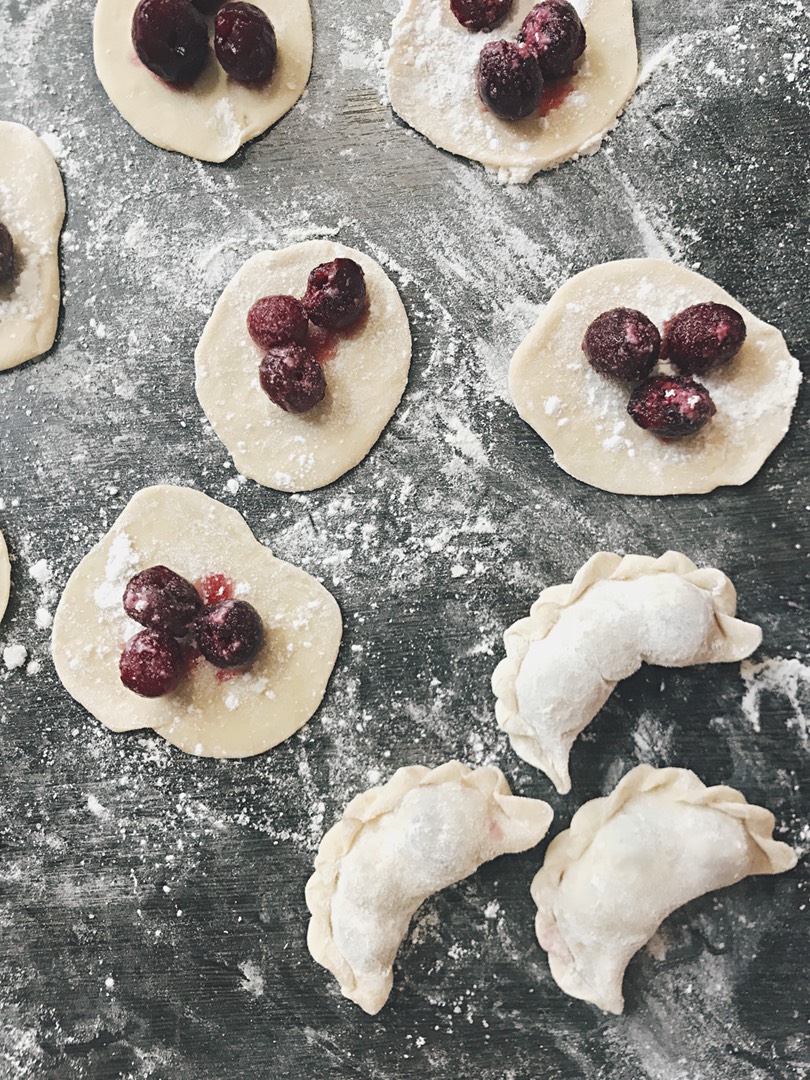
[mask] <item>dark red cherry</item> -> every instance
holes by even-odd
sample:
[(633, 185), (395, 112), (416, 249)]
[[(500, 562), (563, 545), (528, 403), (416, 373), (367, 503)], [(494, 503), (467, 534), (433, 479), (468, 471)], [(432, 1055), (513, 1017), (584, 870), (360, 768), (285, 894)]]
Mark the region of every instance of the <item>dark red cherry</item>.
[(450, 8), (452, 13), (461, 25), (475, 31), (487, 31), (493, 29), (503, 22), (509, 14), (513, 5), (513, 0), (450, 0)]
[(224, 4), (225, 0), (192, 0), (195, 7), (202, 13), (206, 15), (212, 15)]
[(735, 310), (724, 304), (707, 302), (691, 306), (673, 317), (665, 324), (662, 356), (673, 364), (683, 375), (703, 375), (713, 369), (729, 362), (738, 352), (746, 338), (746, 327), (742, 316)]
[(220, 9), (215, 20), (214, 46), (218, 61), (229, 76), (236, 81), (247, 84), (258, 84), (268, 82), (275, 70), (277, 55), (277, 43), (274, 29), (267, 15), (255, 5), (244, 2), (234, 2)]
[(543, 89), (543, 79), (536, 57), (524, 46), (503, 40), (488, 43), (482, 49), (479, 58), (476, 77), (479, 96), (488, 109), (500, 119), (515, 120), (529, 116), (537, 109)]
[(664, 376), (657, 376), (646, 381), (636, 388), (631, 395), (627, 408), (628, 413), (639, 426), (664, 439), (673, 439), (693, 435), (700, 431), (716, 412), (716, 408), (706, 388), (691, 378), (672, 378)]
[(309, 319), (318, 326), (334, 330), (346, 329), (358, 320), (364, 311), (366, 302), (366, 289), (364, 272), (357, 262), (348, 258), (338, 258), (330, 262), (322, 264), (311, 271), (302, 303)]
[(247, 316), (247, 328), (252, 339), (261, 349), (270, 349), (276, 346), (293, 343), (301, 345), (306, 343), (309, 330), (309, 323), (301, 301), (293, 296), (283, 295), (263, 297), (254, 303)]
[(519, 41), (524, 42), (537, 59), (544, 79), (551, 80), (567, 77), (573, 73), (575, 62), (584, 51), (586, 43), (585, 29), (574, 7), (565, 0), (545, 0), (533, 7), (524, 20), (519, 35)]
[(220, 668), (242, 667), (249, 663), (256, 655), (261, 647), (264, 637), (264, 630), (261, 618), (255, 608), (245, 601), (228, 599), (208, 608), (195, 624), (195, 638), (200, 653), (211, 663)]
[(659, 356), (660, 336), (656, 327), (642, 312), (628, 308), (616, 308), (600, 314), (589, 326), (583, 339), (582, 348), (591, 365), (601, 374), (628, 381), (646, 378), (652, 370)]
[(13, 279), (15, 271), (15, 252), (13, 240), (9, 231), (4, 224), (0, 221), (0, 284), (5, 284)]
[(125, 644), (119, 663), (120, 678), (124, 686), (142, 697), (153, 698), (168, 694), (178, 685), (184, 666), (181, 649), (175, 639), (165, 632), (147, 629), (136, 634)]
[(133, 16), (132, 29), (132, 40), (137, 55), (147, 68), (164, 81), (172, 85), (183, 86), (194, 82), (204, 67), (209, 53), (208, 31), (204, 18), (189, 0), (140, 0)]
[(158, 565), (139, 572), (129, 581), (124, 592), (123, 605), (127, 615), (142, 625), (156, 630), (160, 630), (177, 637), (184, 636), (192, 623), (203, 610), (203, 603), (195, 587), (181, 576), (165, 566)]
[(275, 347), (267, 351), (261, 362), (259, 373), (261, 387), (273, 403), (290, 413), (302, 413), (310, 410), (324, 398), (326, 389), (326, 381), (323, 370), (311, 352), (304, 346), (289, 344)]

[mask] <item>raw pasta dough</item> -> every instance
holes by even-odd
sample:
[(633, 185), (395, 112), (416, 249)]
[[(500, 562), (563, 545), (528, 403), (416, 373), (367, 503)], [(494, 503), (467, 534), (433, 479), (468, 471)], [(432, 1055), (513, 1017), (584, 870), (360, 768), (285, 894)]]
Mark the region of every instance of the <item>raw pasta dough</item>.
[(94, 53), (97, 75), (113, 104), (136, 131), (157, 146), (206, 161), (221, 162), (231, 157), (244, 143), (261, 134), (283, 116), (298, 101), (309, 79), (313, 50), (311, 14), (308, 0), (251, 0), (269, 16), (276, 33), (278, 48), (277, 67), (268, 85), (254, 89), (229, 79), (211, 52), (208, 62), (192, 88), (176, 91), (156, 77), (139, 61), (131, 41), (132, 18), (139, 0), (98, 0), (94, 24)]
[[(635, 259), (607, 263), (587, 270), (572, 278), (554, 295), (510, 362), (509, 383), (518, 413), (552, 448), (556, 463), (577, 479), (611, 492), (641, 495), (694, 494), (710, 491), (721, 485), (742, 485), (752, 478), (787, 432), (801, 379), (798, 361), (790, 355), (780, 331), (756, 318), (710, 279), (663, 260)], [(620, 306), (641, 310), (663, 331), (664, 322), (686, 307), (705, 301), (724, 303), (739, 311), (746, 322), (747, 338), (739, 354), (726, 366), (697, 379), (710, 391), (718, 412), (699, 434), (668, 443), (637, 426), (626, 413), (630, 385), (597, 375), (580, 348), (587, 326), (602, 312)]]
[(759, 627), (736, 619), (736, 592), (730, 580), (719, 569), (698, 567), (685, 556), (671, 550), (659, 558), (598, 552), (579, 570), (572, 583), (546, 588), (531, 608), (530, 617), (513, 624), (504, 634), (506, 658), (499, 663), (492, 678), (498, 725), (508, 733), (513, 748), (521, 757), (547, 774), (561, 794), (571, 790), (568, 762), (571, 745), (606, 702), (618, 682), (635, 672), (643, 662), (669, 667), (742, 660), (758, 647), (763, 636)]
[(531, 892), (537, 906), (536, 931), (541, 946), (548, 952), (551, 972), (558, 985), (569, 995), (594, 1003), (607, 1012), (622, 1013), (622, 980), (629, 959), (650, 939), (661, 922), (677, 908), (695, 898), (755, 874), (777, 874), (793, 868), (798, 858), (790, 846), (773, 839), (774, 816), (767, 809), (748, 804), (741, 792), (722, 786), (707, 788), (693, 772), (676, 768), (655, 769), (643, 764), (626, 775), (609, 797), (589, 801), (574, 814), (570, 828), (555, 838), (548, 848), (544, 864), (533, 880)]
[(4, 536), (0, 532), (0, 622), (5, 614), (8, 603), (10, 592), (10, 563), (8, 551)]
[[(393, 109), (403, 120), (441, 148), (481, 163), (504, 183), (526, 183), (540, 170), (550, 168), (576, 156), (596, 152), (635, 88), (638, 66), (631, 0), (572, 0), (586, 28), (587, 46), (570, 83), (570, 93), (545, 116), (537, 114), (519, 121), (498, 120), (482, 103), (476, 90), (476, 67), (481, 49), (489, 40), (515, 39), (522, 22), (535, 3), (531, 0), (517, 0), (508, 20), (489, 33), (473, 32), (462, 26), (451, 13), (449, 0), (406, 0), (394, 22), (386, 68), (388, 91)], [(556, 92), (556, 83), (549, 83), (550, 95)]]
[[(319, 705), (336, 658), (342, 632), (341, 612), (330, 593), (306, 572), (274, 557), (270, 550), (256, 540), (239, 513), (193, 489), (159, 485), (141, 490), (134, 496), (102, 541), (82, 560), (69, 579), (57, 609), (53, 629), (53, 654), (57, 673), (70, 694), (111, 730), (124, 731), (148, 727), (186, 752), (206, 757), (231, 758), (259, 754), (289, 737), (310, 718)], [(125, 615), (121, 602), (127, 581), (138, 571), (162, 563), (193, 582), (211, 574), (223, 574), (234, 582), (234, 595), (251, 603), (263, 617), (266, 644), (244, 674), (224, 673), (202, 660), (192, 665), (176, 690), (162, 698), (144, 699), (125, 688), (119, 679), (118, 662), (123, 642), (142, 628)]]
[(394, 959), (415, 911), (428, 896), (472, 874), (482, 863), (505, 853), (522, 851), (536, 845), (546, 833), (554, 812), (542, 801), (512, 796), (504, 775), (495, 766), (472, 770), (455, 760), (431, 771), (421, 765), (399, 769), (388, 783), (357, 796), (347, 806), (342, 819), (323, 837), (305, 895), (311, 915), (307, 944), (314, 959), (335, 974), (344, 995), (373, 1015), (383, 1007), (392, 987)]
[[(278, 251), (262, 252), (250, 258), (223, 292), (203, 333), (195, 354), (197, 394), (205, 413), (242, 474), (263, 485), (283, 491), (306, 491), (329, 484), (365, 458), (391, 417), (406, 386), (411, 356), (411, 339), (407, 316), (395, 286), (375, 261), (354, 249), (326, 241), (311, 241)], [(339, 257), (351, 258), (360, 264), (365, 274), (368, 302), (367, 315), (354, 327), (337, 335), (336, 355), (324, 362), (327, 385), (325, 400), (304, 414), (287, 413), (268, 399), (258, 383), (261, 352), (247, 335), (246, 316), (256, 299), (273, 294), (303, 295), (311, 269)]]
[(44, 143), (28, 128), (16, 123), (0, 122), (0, 221), (8, 228), (15, 246), (17, 276), (6, 284), (0, 284), (0, 370), (8, 369), (47, 352), (54, 342), (60, 310), (59, 239), (66, 208), (62, 179), (54, 158)]

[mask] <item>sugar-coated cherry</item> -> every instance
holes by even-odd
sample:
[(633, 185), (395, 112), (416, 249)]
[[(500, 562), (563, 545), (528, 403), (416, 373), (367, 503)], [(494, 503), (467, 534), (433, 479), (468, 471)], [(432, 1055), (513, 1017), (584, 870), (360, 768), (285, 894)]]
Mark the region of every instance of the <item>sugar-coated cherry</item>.
[(230, 668), (246, 666), (256, 655), (263, 644), (264, 630), (261, 618), (255, 608), (245, 601), (228, 599), (208, 608), (195, 625), (196, 644), (201, 654), (211, 663), (220, 668)]
[(586, 32), (577, 12), (567, 0), (544, 0), (532, 8), (523, 22), (518, 40), (524, 42), (536, 58), (544, 79), (551, 80), (567, 77), (573, 73), (575, 63), (586, 47)]
[(290, 413), (302, 413), (310, 410), (324, 398), (326, 389), (326, 381), (323, 370), (311, 352), (302, 345), (289, 344), (275, 347), (267, 351), (261, 362), (259, 373), (261, 387), (273, 403)]
[(319, 327), (335, 330), (346, 329), (357, 321), (365, 310), (366, 298), (365, 274), (358, 263), (349, 258), (339, 258), (318, 266), (310, 272), (306, 290), (302, 302), (308, 318)]
[(737, 311), (724, 304), (708, 302), (691, 306), (676, 315), (665, 324), (661, 355), (668, 360), (684, 375), (702, 375), (730, 361), (738, 352), (746, 338), (746, 328), (744, 320)]
[(459, 23), (468, 29), (476, 31), (487, 31), (493, 29), (502, 23), (509, 14), (513, 5), (513, 0), (450, 0), (450, 7), (452, 13)]
[(203, 603), (195, 587), (179, 574), (161, 564), (139, 572), (129, 581), (124, 592), (123, 605), (128, 616), (144, 626), (180, 637), (187, 633), (190, 625), (203, 609)]
[(479, 58), (476, 77), (479, 96), (488, 109), (500, 119), (515, 120), (529, 116), (537, 109), (543, 89), (543, 78), (536, 58), (525, 46), (504, 40), (487, 43), (482, 49)]
[(302, 302), (295, 297), (286, 295), (275, 295), (261, 298), (255, 302), (248, 312), (247, 326), (250, 336), (262, 350), (292, 343), (302, 345), (306, 343), (309, 330), (309, 323)]
[(716, 408), (706, 388), (689, 377), (672, 378), (664, 376), (656, 376), (639, 385), (632, 393), (626, 409), (636, 424), (664, 439), (674, 439), (693, 435), (700, 431), (716, 412)]
[(660, 346), (660, 334), (650, 319), (637, 310), (621, 307), (602, 312), (587, 328), (582, 345), (583, 350), (590, 364), (601, 374), (624, 380), (636, 380), (645, 378), (649, 375), (658, 359)]
[(173, 85), (182, 86), (192, 84), (203, 69), (209, 54), (209, 38), (205, 19), (189, 0), (140, 0), (133, 16), (132, 39), (136, 53), (146, 67), (165, 82)]
[(15, 252), (13, 240), (7, 227), (0, 221), (0, 284), (4, 284), (8, 282), (13, 278), (15, 271)]
[(229, 76), (236, 81), (247, 84), (259, 84), (269, 81), (275, 69), (277, 56), (277, 42), (273, 25), (265, 13), (255, 4), (241, 2), (229, 3), (217, 12), (214, 27), (214, 47), (218, 61)]
[(164, 696), (176, 688), (182, 675), (184, 663), (181, 649), (173, 637), (162, 631), (146, 629), (133, 636), (124, 646), (119, 663), (120, 680), (126, 688), (143, 697), (152, 698)]

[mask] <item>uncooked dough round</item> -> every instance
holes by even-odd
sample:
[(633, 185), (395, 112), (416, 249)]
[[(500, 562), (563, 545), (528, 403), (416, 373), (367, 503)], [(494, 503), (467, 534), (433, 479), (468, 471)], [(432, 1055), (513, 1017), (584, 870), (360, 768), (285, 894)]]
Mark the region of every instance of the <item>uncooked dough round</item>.
[[(787, 432), (801, 379), (798, 361), (791, 356), (779, 330), (755, 317), (715, 283), (697, 273), (660, 259), (620, 260), (593, 267), (572, 278), (554, 296), (512, 358), (509, 375), (510, 389), (519, 414), (552, 448), (556, 462), (569, 474), (591, 485), (620, 494), (655, 495), (706, 493), (721, 485), (742, 485), (752, 478)], [(663, 331), (664, 322), (690, 305), (707, 301), (726, 304), (740, 312), (746, 322), (747, 338), (740, 352), (729, 364), (697, 379), (707, 387), (717, 408), (716, 414), (699, 434), (668, 443), (636, 425), (626, 412), (631, 386), (596, 374), (580, 348), (587, 326), (601, 312), (620, 306), (641, 310)]]
[(6, 610), (10, 593), (10, 561), (7, 546), (3, 534), (0, 532), (0, 622), (2, 619)]
[(14, 241), (17, 273), (12, 281), (0, 287), (0, 370), (8, 369), (47, 352), (54, 342), (60, 310), (60, 284), (58, 254), (59, 238), (65, 214), (65, 197), (61, 175), (50, 151), (34, 132), (19, 124), (0, 121), (0, 222), (6, 225)]
[[(265, 486), (288, 492), (310, 491), (330, 483), (360, 462), (374, 445), (395, 410), (406, 386), (411, 356), (411, 338), (407, 315), (396, 288), (376, 261), (352, 248), (326, 241), (310, 241), (275, 252), (261, 252), (251, 258), (223, 291), (205, 328), (195, 354), (197, 394), (210, 423), (227, 448), (241, 473)], [(336, 335), (336, 353), (324, 363), (327, 385), (325, 400), (304, 414), (287, 413), (268, 399), (260, 387), (258, 378), (261, 352), (247, 335), (246, 316), (256, 299), (275, 294), (303, 295), (311, 269), (339, 257), (351, 258), (361, 265), (365, 275), (368, 302), (366, 314), (358, 325)]]
[(501, 183), (526, 183), (540, 170), (551, 168), (579, 155), (595, 152), (623, 109), (636, 84), (638, 64), (631, 0), (572, 0), (585, 26), (587, 45), (573, 77), (567, 81), (571, 92), (545, 116), (541, 115), (560, 93), (560, 84), (549, 83), (537, 114), (518, 121), (500, 120), (487, 110), (477, 94), (475, 73), (481, 48), (489, 41), (516, 38), (525, 17), (534, 5), (533, 0), (516, 0), (510, 17), (493, 32), (472, 32), (461, 25), (452, 14), (449, 0), (406, 0), (394, 23), (386, 67), (388, 91), (393, 109), (407, 123), (441, 148), (483, 164), (487, 169), (496, 172)]
[(290, 110), (303, 93), (309, 78), (313, 52), (311, 13), (308, 0), (251, 0), (269, 16), (276, 33), (278, 48), (277, 68), (267, 86), (255, 89), (230, 80), (212, 52), (202, 73), (189, 90), (174, 90), (149, 71), (138, 58), (131, 41), (132, 19), (139, 0), (98, 0), (94, 23), (94, 53), (97, 75), (114, 105), (137, 132), (157, 146), (206, 161), (221, 162), (231, 157), (244, 143), (261, 134)]
[[(185, 752), (217, 759), (257, 755), (288, 738), (312, 717), (321, 700), (337, 656), (343, 626), (338, 605), (330, 593), (306, 572), (274, 557), (270, 550), (256, 540), (242, 517), (235, 511), (193, 489), (159, 485), (141, 490), (134, 496), (105, 537), (82, 560), (67, 583), (55, 615), (52, 644), (55, 667), (67, 691), (106, 726), (117, 732), (149, 727)], [(201, 659), (192, 663), (177, 689), (163, 698), (145, 699), (126, 689), (120, 681), (118, 665), (123, 642), (143, 628), (125, 616), (121, 601), (127, 581), (139, 571), (162, 563), (195, 583), (209, 574), (223, 574), (234, 583), (234, 595), (251, 603), (261, 615), (265, 630), (265, 645), (245, 673), (223, 672)]]

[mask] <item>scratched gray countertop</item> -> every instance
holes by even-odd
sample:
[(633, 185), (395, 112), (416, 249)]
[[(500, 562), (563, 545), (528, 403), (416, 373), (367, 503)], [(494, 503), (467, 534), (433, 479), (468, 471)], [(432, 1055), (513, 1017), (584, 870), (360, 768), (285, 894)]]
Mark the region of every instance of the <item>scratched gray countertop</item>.
[[(385, 100), (380, 64), (397, 1), (313, 0), (317, 51), (306, 98), (270, 132), (220, 167), (197, 163), (146, 144), (120, 119), (93, 75), (90, 0), (0, 0), (0, 117), (26, 123), (50, 139), (65, 177), (69, 210), (62, 247), (64, 315), (50, 355), (0, 376), (0, 524), (14, 557), (12, 598), (0, 645), (24, 644), (30, 666), (2, 673), (0, 688), (0, 1076), (64, 1078), (419, 1077), (521, 1080), (787, 1080), (808, 1075), (806, 864), (779, 878), (754, 878), (677, 910), (628, 968), (625, 1015), (613, 1018), (558, 991), (534, 938), (529, 884), (544, 849), (499, 860), (423, 905), (399, 954), (392, 997), (375, 1019), (340, 997), (331, 976), (308, 958), (303, 890), (319, 840), (352, 795), (408, 763), (498, 763), (516, 791), (552, 802), (557, 833), (583, 801), (605, 793), (628, 768), (642, 761), (691, 767), (708, 783), (729, 782), (776, 812), (779, 836), (807, 850), (807, 523), (808, 396), (803, 390), (789, 435), (747, 487), (680, 499), (615, 497), (578, 483), (555, 467), (548, 449), (517, 417), (504, 390), (508, 358), (554, 290), (573, 273), (610, 258), (660, 254), (699, 269), (784, 333), (794, 354), (807, 361), (808, 19), (801, 1), (637, 0), (635, 22), (647, 78), (601, 151), (518, 188), (498, 187), (478, 167), (443, 154), (396, 120)], [(322, 710), (298, 735), (266, 756), (234, 763), (192, 759), (146, 733), (112, 735), (65, 695), (53, 671), (39, 609), (52, 610), (68, 574), (139, 487), (159, 481), (194, 485), (240, 510), (260, 539), (325, 581), (344, 610), (345, 638)], [(411, 381), (397, 414), (366, 461), (329, 488), (298, 498), (241, 482), (193, 394), (193, 349), (219, 291), (254, 250), (329, 235), (375, 254), (400, 288), (415, 334)], [(670, 547), (728, 572), (738, 589), (741, 616), (764, 626), (764, 643), (751, 664), (667, 671), (647, 667), (621, 685), (572, 755), (573, 792), (564, 799), (513, 754), (495, 725), (489, 683), (504, 627), (524, 614), (542, 586), (565, 580), (598, 548), (657, 554)]]

